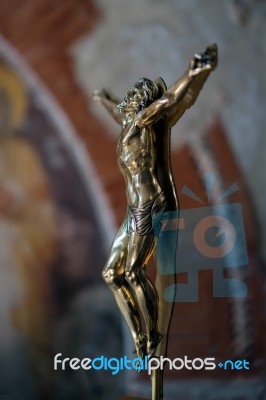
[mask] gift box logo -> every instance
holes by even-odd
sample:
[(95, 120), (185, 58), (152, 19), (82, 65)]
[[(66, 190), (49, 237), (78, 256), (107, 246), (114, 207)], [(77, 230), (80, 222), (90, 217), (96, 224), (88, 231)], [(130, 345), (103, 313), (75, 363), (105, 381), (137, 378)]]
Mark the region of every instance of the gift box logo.
[[(197, 208), (156, 214), (153, 221), (156, 240), (156, 254), (159, 273), (163, 275), (176, 274), (176, 283), (167, 287), (164, 293), (165, 301), (186, 302), (198, 302), (198, 273), (202, 270), (213, 270), (213, 297), (247, 297), (247, 286), (241, 279), (243, 268), (248, 264), (248, 259), (242, 209), (240, 203), (223, 203)], [(212, 181), (216, 177), (212, 174), (207, 174), (205, 178), (208, 200), (211, 201)], [(222, 201), (240, 188), (235, 183), (218, 198), (217, 202)], [(184, 187), (182, 192), (205, 204), (189, 188)], [(178, 283), (178, 273), (187, 273), (187, 283)], [(226, 269), (228, 277), (224, 277)]]

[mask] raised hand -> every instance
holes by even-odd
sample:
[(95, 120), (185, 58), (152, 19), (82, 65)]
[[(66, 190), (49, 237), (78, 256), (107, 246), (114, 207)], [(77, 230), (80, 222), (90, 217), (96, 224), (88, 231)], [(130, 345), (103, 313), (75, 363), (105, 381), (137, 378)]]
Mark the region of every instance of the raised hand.
[(109, 96), (108, 95), (107, 91), (104, 89), (100, 90), (95, 90), (93, 93), (93, 97), (92, 95), (93, 101), (95, 101), (97, 103), (101, 104), (104, 99), (108, 99)]
[(202, 71), (215, 69), (215, 68), (217, 64), (217, 48), (216, 44), (210, 44), (203, 53), (195, 54), (195, 55), (190, 62), (189, 69), (189, 75), (191, 76), (195, 76), (202, 72)]

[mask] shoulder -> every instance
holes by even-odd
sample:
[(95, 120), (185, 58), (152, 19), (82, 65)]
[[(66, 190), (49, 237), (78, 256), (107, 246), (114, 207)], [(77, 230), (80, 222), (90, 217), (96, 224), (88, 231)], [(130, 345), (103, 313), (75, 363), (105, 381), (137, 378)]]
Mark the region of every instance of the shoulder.
[(155, 101), (148, 107), (142, 110), (138, 113), (134, 119), (134, 121), (135, 125), (139, 128), (143, 128), (154, 123), (159, 119), (166, 113), (168, 105), (169, 105), (169, 100), (168, 98), (163, 96), (163, 97)]

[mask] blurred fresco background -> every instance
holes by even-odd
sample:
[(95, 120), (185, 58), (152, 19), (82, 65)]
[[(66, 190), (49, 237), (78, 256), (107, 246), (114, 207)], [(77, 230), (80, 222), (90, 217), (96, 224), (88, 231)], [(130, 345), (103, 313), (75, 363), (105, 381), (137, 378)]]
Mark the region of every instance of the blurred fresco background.
[[(217, 368), (213, 371), (196, 370), (165, 371), (165, 399), (192, 400), (266, 400), (265, 365), (266, 361), (265, 318), (266, 196), (265, 174), (266, 168), (265, 102), (266, 96), (266, 2), (262, 0), (164, 0), (67, 0), (63, 2), (48, 0), (0, 0), (0, 399), (115, 400), (126, 394), (148, 397), (149, 382), (145, 374), (123, 373), (113, 376), (110, 371), (54, 371), (53, 358), (58, 352), (67, 357), (92, 358), (101, 355), (109, 357), (132, 356), (133, 345), (109, 290), (102, 281), (101, 274), (115, 230), (122, 221), (126, 210), (125, 187), (116, 162), (116, 144), (120, 129), (99, 105), (92, 104), (91, 96), (94, 89), (108, 88), (121, 98), (137, 79), (143, 76), (153, 79), (162, 75), (168, 86), (183, 74), (191, 57), (215, 41), (219, 50), (218, 68), (210, 77), (196, 103), (172, 131), (172, 163), (181, 210), (201, 210), (215, 205), (238, 203), (242, 207), (248, 259), (246, 264), (222, 271), (222, 279), (236, 278), (245, 283), (248, 293), (247, 297), (215, 296), (214, 281), (215, 269), (201, 266), (197, 258), (190, 261), (197, 264), (197, 301), (177, 299), (169, 336), (169, 357), (214, 357), (218, 360), (245, 359), (250, 361), (250, 371), (226, 371)], [(190, 277), (188, 270), (177, 270), (177, 282), (189, 287)], [(214, 174), (213, 195), (209, 197), (206, 185), (206, 173)], [(152, 280), (156, 277), (155, 267), (153, 263), (148, 270)], [(223, 195), (234, 183), (239, 190)], [(188, 260), (192, 253), (189, 245), (184, 254)]]

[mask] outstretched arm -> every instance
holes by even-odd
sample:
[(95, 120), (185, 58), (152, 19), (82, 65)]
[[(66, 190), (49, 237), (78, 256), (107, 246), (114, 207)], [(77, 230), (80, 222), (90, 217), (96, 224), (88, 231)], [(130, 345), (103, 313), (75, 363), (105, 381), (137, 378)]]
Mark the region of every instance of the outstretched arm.
[(212, 44), (206, 48), (205, 52), (201, 54), (196, 54), (190, 63), (188, 73), (193, 76), (192, 82), (190, 84), (187, 91), (181, 100), (171, 107), (169, 108), (168, 117), (168, 123), (170, 127), (174, 126), (184, 113), (188, 109), (194, 104), (201, 90), (209, 75), (215, 68), (217, 64), (217, 48), (216, 44)]
[(217, 61), (217, 46), (214, 44), (207, 47), (204, 53), (195, 55), (191, 61), (188, 69), (182, 77), (168, 89), (160, 99), (154, 102), (148, 107), (137, 114), (135, 118), (135, 124), (141, 128), (155, 122), (166, 112), (168, 116), (168, 122), (171, 128), (174, 125), (187, 109), (193, 105), (200, 91), (210, 72), (216, 67)]
[(123, 121), (123, 114), (118, 111), (117, 106), (120, 102), (121, 101), (114, 96), (108, 91), (104, 89), (99, 91), (95, 91), (93, 95), (93, 100), (103, 105), (114, 119), (117, 122), (121, 125)]

